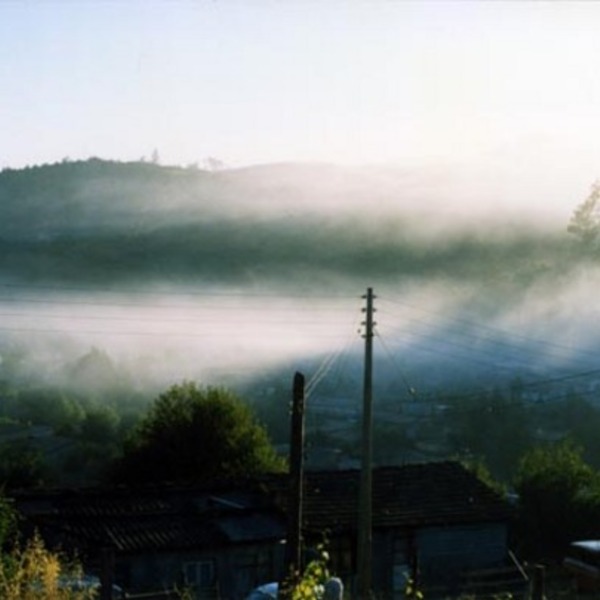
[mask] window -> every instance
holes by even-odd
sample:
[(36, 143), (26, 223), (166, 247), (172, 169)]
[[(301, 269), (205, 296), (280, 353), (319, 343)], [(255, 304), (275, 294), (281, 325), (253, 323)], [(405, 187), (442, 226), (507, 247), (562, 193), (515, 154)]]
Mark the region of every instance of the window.
[(205, 561), (189, 562), (185, 563), (183, 568), (184, 574), (185, 584), (191, 586), (198, 588), (204, 588), (213, 586), (215, 576), (214, 561), (210, 560)]

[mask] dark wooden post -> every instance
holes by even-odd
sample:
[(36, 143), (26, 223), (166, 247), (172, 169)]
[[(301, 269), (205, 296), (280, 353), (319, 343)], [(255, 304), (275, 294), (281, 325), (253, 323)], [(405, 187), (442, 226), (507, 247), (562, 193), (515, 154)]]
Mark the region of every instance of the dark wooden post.
[(372, 444), (372, 406), (373, 348), (374, 324), (373, 317), (374, 309), (373, 305), (374, 297), (372, 288), (368, 288), (366, 298), (367, 306), (362, 310), (366, 313), (365, 328), (365, 351), (362, 424), (362, 458), (358, 506), (358, 529), (356, 554), (357, 558), (357, 590), (360, 600), (366, 600), (371, 597), (372, 559), (372, 458), (373, 451)]
[[(302, 512), (304, 457), (304, 411), (305, 377), (297, 371), (294, 375), (290, 441), (290, 482), (288, 502), (288, 525), (284, 572), (283, 578), (292, 584), (294, 578), (293, 574), (299, 571), (301, 567), (302, 533)], [(282, 586), (280, 597), (284, 599), (291, 597), (291, 591)]]

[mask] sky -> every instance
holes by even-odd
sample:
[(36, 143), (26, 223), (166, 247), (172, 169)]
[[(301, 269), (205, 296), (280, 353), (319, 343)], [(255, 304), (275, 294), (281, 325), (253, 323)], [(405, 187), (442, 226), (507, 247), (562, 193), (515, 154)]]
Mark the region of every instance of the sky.
[(524, 189), (538, 189), (538, 202), (553, 189), (571, 205), (584, 194), (600, 172), (600, 2), (417, 1), (305, 0), (169, 0), (0, 0), (0, 168), (98, 157), (122, 160), (150, 158), (155, 148), (162, 164), (200, 164), (210, 155), (233, 167), (274, 162), (313, 161), (341, 164), (446, 165), (520, 181)]

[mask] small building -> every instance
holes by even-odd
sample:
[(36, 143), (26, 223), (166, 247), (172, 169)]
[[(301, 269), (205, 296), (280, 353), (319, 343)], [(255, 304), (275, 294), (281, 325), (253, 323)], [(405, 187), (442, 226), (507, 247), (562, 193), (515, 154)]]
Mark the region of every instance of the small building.
[(256, 493), (244, 485), (236, 487), (216, 485), (209, 488), (202, 486), (161, 486), (136, 489), (94, 489), (20, 494), (15, 498), (17, 508), (31, 529), (36, 528), (50, 547), (59, 547), (69, 553), (75, 552), (86, 572), (96, 575), (109, 584), (116, 583), (129, 594), (189, 589), (197, 599), (241, 598), (248, 590), (271, 578), (282, 569), (285, 532), (285, 520), (262, 493)]
[[(508, 548), (508, 531), (513, 509), (503, 498), (458, 462), (444, 461), (389, 467), (381, 467), (373, 469), (372, 524), (372, 574), (373, 588), (377, 598), (403, 598), (408, 579), (416, 580), (427, 598), (485, 591), (511, 592), (517, 594), (523, 591), (527, 583), (525, 575)], [(356, 569), (356, 547), (360, 471), (306, 473), (304, 526), (306, 539), (318, 539), (323, 533), (327, 533), (333, 570), (350, 586)]]

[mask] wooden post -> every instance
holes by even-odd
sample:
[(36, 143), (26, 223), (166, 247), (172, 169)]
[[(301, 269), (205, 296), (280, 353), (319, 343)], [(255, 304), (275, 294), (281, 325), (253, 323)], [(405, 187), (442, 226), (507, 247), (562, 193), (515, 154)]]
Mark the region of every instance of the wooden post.
[[(294, 578), (293, 574), (301, 570), (302, 534), (302, 509), (304, 458), (304, 427), (305, 377), (297, 371), (294, 375), (290, 441), (290, 480), (288, 504), (288, 527), (285, 557), (284, 580)], [(284, 589), (288, 586), (282, 586), (280, 597), (284, 599), (291, 597), (291, 590)]]
[(373, 330), (374, 326), (373, 315), (373, 293), (372, 288), (368, 288), (366, 296), (366, 308), (362, 310), (366, 313), (365, 328), (365, 352), (362, 425), (362, 461), (358, 507), (357, 566), (357, 588), (358, 596), (361, 600), (365, 600), (371, 597), (372, 558), (372, 374), (373, 352)]

